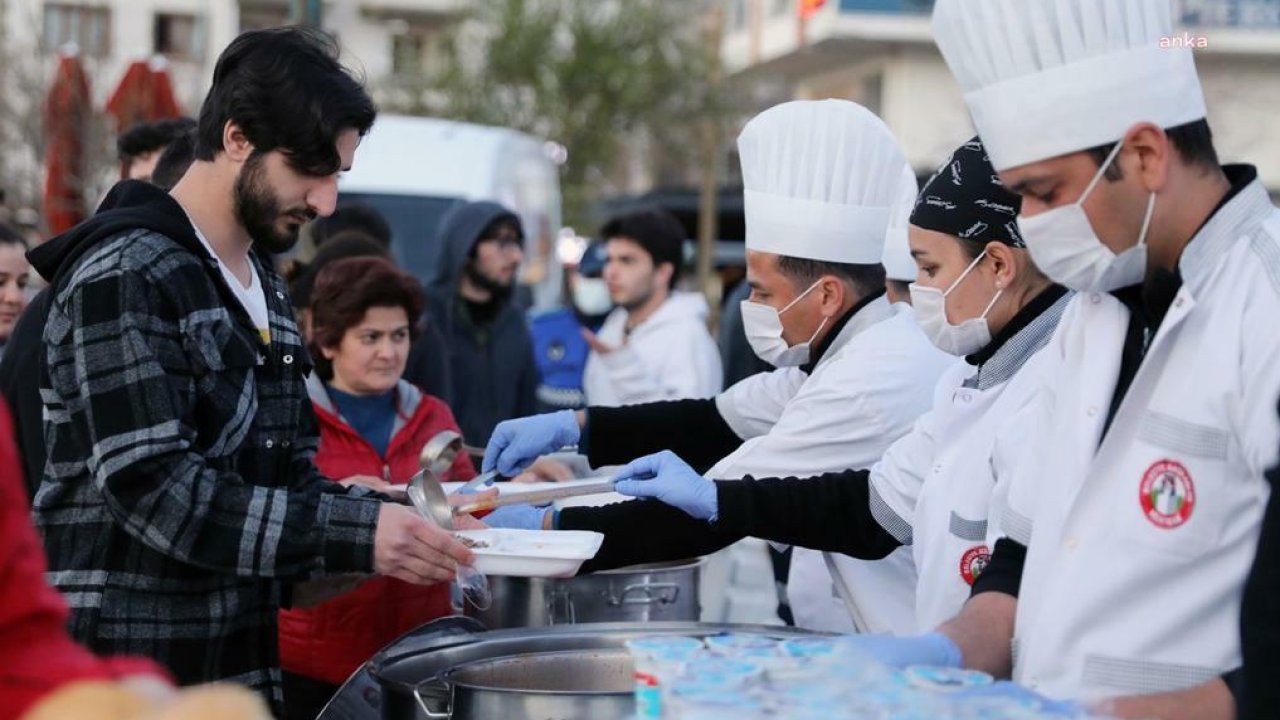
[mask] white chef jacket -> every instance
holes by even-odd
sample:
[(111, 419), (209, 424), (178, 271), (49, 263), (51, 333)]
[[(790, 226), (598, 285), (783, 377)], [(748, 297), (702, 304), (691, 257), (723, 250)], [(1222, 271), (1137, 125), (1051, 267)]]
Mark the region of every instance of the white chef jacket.
[(1110, 294), (1077, 295), (1045, 352), (1056, 366), (1020, 426), (1029, 430), (1020, 465), (1011, 483), (1003, 531), (1028, 547), (1015, 620), (1014, 679), (1048, 695), (1086, 699), (1184, 689), (1240, 666), (1240, 601), (1269, 491), (1263, 472), (1275, 462), (1280, 429), (1274, 410), (1280, 382), (1280, 215), (1256, 178), (1213, 215), (1185, 249), (1179, 264), (1183, 282), (1104, 438), (1102, 432), (1117, 380), (1130, 311)]
[(620, 307), (611, 312), (597, 334), (600, 341), (615, 349), (605, 354), (590, 352), (584, 371), (583, 387), (588, 404), (594, 406), (615, 406), (668, 400), (710, 398), (722, 389), (723, 374), (718, 347), (707, 329), (708, 306), (700, 294), (674, 291), (667, 300), (628, 335), (624, 333), (629, 312)]
[[(859, 310), (846, 324), (808, 376), (794, 367), (748, 377), (716, 397), (717, 408), (726, 422), (746, 442), (706, 473), (714, 479), (734, 479), (749, 475), (757, 477), (806, 477), (853, 468), (867, 468), (877, 461), (893, 441), (908, 432), (916, 419), (928, 409), (937, 378), (958, 359), (938, 351), (919, 329), (910, 312), (879, 297)], [(915, 572), (908, 553), (901, 549), (887, 559), (872, 562), (837, 556), (842, 582), (848, 587), (871, 632), (915, 632), (914, 609)], [(848, 611), (833, 593), (833, 580), (819, 552), (796, 548), (787, 592), (799, 627), (853, 630)]]
[(996, 469), (992, 456), (996, 440), (1011, 417), (1035, 397), (1045, 377), (1037, 353), (1048, 343), (1071, 296), (1066, 293), (1003, 343), (978, 370), (965, 362), (950, 368), (936, 385), (933, 408), (917, 421), (911, 433), (895, 442), (870, 472), (872, 514), (884, 529), (910, 549), (918, 575), (915, 610), (920, 629), (929, 629), (954, 616), (967, 599), (974, 580), (987, 563), (1007, 498), (1007, 482)]

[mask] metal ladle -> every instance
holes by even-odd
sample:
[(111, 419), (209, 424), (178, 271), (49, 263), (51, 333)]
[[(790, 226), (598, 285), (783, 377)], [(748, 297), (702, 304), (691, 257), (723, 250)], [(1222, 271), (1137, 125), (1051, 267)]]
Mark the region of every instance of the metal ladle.
[[(451, 430), (445, 430), (436, 434), (424, 445), (420, 454), (420, 465), (438, 477), (442, 475), (451, 468), (459, 453), (464, 453), (477, 456), (483, 456), (484, 450), (465, 445), (460, 434)], [(500, 474), (495, 470), (478, 475), (458, 490), (465, 493), (482, 486), (490, 485)]]
[[(425, 445), (420, 460), (422, 469), (411, 478), (406, 489), (406, 495), (422, 517), (449, 531), (455, 530), (453, 519), (454, 513), (444, 490), (432, 469), (432, 461), (427, 457)], [(466, 600), (480, 610), (488, 609), (492, 601), (492, 593), (486, 576), (471, 566), (458, 564), (456, 582)]]

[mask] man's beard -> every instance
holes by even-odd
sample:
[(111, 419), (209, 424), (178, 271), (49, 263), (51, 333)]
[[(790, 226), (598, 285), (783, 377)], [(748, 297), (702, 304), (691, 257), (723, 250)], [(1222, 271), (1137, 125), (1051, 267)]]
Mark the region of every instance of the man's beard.
[[(289, 251), (298, 241), (300, 224), (290, 224), (290, 229), (283, 233), (277, 230), (276, 224), (283, 214), (278, 197), (268, 185), (263, 164), (265, 154), (253, 153), (246, 162), (234, 186), (234, 209), (238, 221), (248, 234), (255, 246), (273, 255)], [(312, 220), (315, 216), (314, 211), (304, 208), (292, 212)]]
[(481, 289), (490, 293), (492, 297), (491, 302), (497, 303), (504, 302), (513, 294), (514, 282), (505, 283), (489, 276), (476, 267), (474, 261), (469, 261), (464, 268), (466, 276), (472, 284)]

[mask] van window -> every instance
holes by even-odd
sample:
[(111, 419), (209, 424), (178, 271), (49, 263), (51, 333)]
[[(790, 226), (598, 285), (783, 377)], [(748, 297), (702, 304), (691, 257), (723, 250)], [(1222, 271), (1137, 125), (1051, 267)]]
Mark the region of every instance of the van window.
[(437, 236), (441, 218), (461, 198), (365, 193), (343, 193), (339, 197), (338, 206), (360, 203), (370, 206), (383, 214), (391, 227), (392, 235), (391, 250), (397, 263), (420, 280), (426, 286), (433, 275), (438, 251)]

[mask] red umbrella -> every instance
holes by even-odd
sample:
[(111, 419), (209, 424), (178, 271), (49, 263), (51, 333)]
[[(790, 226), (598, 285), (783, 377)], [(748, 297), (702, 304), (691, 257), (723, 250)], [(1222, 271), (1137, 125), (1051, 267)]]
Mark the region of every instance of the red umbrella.
[(68, 50), (60, 54), (57, 70), (44, 105), (44, 113), (46, 140), (46, 176), (44, 192), (44, 207), (46, 220), (50, 233), (55, 235), (68, 230), (86, 217), (84, 194), (85, 168), (85, 137), (92, 109), (89, 82), (75, 50)]
[(160, 55), (149, 61), (136, 60), (127, 67), (121, 80), (107, 101), (106, 111), (115, 117), (118, 129), (122, 131), (140, 123), (181, 116), (181, 110), (175, 98), (172, 84), (165, 59)]

